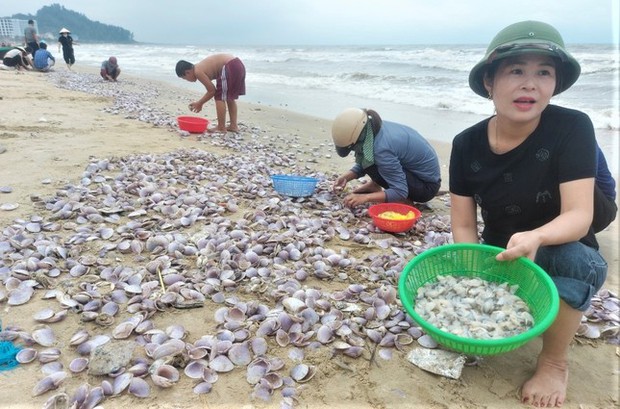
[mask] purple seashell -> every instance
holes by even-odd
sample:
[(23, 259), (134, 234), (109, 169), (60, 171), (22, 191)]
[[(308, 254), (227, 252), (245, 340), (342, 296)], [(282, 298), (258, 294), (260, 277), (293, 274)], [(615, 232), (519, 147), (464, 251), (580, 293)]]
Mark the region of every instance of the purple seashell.
[(423, 335), (424, 333), (421, 328), (413, 326), (407, 330), (407, 333), (413, 337), (415, 339), (417, 339)]
[(249, 364), (252, 360), (252, 355), (249, 347), (247, 343), (243, 343), (239, 344), (233, 344), (227, 353), (228, 357), (233, 364), (237, 366), (245, 366)]
[(32, 362), (37, 356), (38, 353), (36, 349), (32, 348), (23, 348), (25, 349), (21, 349), (16, 355), (15, 358), (18, 362), (23, 364)]
[(112, 396), (113, 394), (113, 387), (112, 383), (108, 380), (106, 379), (101, 382), (101, 387), (103, 391), (105, 396)]
[(206, 347), (198, 347), (190, 345), (186, 345), (188, 355), (190, 358), (195, 360), (200, 359), (205, 357), (209, 351)]
[(77, 352), (81, 355), (89, 355), (93, 349), (110, 341), (110, 337), (106, 335), (97, 335), (85, 342), (84, 342), (77, 347)]
[(34, 290), (30, 287), (27, 286), (18, 288), (9, 291), (7, 299), (8, 299), (7, 304), (14, 306), (21, 305), (27, 303), (31, 298), (34, 292)]
[(87, 383), (82, 383), (76, 390), (71, 399), (71, 402), (75, 402), (75, 406), (77, 407), (81, 407), (85, 401), (87, 397), (90, 390), (90, 385)]
[(283, 385), (283, 381), (281, 377), (278, 373), (274, 372), (270, 372), (265, 375), (261, 381), (262, 382), (266, 382), (268, 386), (271, 390), (279, 389)]
[(240, 329), (236, 329), (233, 331), (234, 337), (234, 342), (241, 342), (245, 341), (249, 338), (250, 338), (251, 334), (249, 330), (245, 328), (238, 328)]
[(327, 325), (323, 325), (318, 329), (317, 334), (317, 340), (323, 344), (331, 343), (334, 339), (334, 332), (332, 328)]
[(81, 357), (77, 357), (70, 362), (69, 367), (70, 371), (74, 373), (78, 373), (84, 371), (87, 367), (89, 362), (88, 358)]
[(284, 347), (288, 346), (290, 342), (290, 338), (287, 332), (282, 329), (279, 329), (276, 333), (275, 337), (276, 341), (279, 346)]
[(63, 406), (66, 406), (69, 401), (69, 396), (65, 393), (61, 392), (54, 395), (47, 399), (43, 406), (44, 409), (48, 409), (59, 408)]
[(304, 357), (304, 353), (302, 349), (298, 348), (294, 348), (290, 350), (288, 356), (291, 360), (296, 361), (302, 361)]
[(170, 339), (159, 346), (154, 350), (151, 357), (155, 360), (165, 357), (170, 356), (174, 356), (180, 353), (185, 350), (185, 342), (178, 339)]
[(118, 395), (124, 391), (128, 387), (134, 376), (132, 373), (125, 372), (120, 375), (115, 377), (113, 383), (113, 395)]
[(246, 380), (251, 384), (257, 384), (262, 378), (269, 370), (269, 366), (268, 362), (262, 359), (257, 359), (248, 365), (246, 372)]
[(209, 362), (209, 367), (219, 373), (229, 372), (234, 369), (234, 365), (229, 358), (223, 355), (217, 356)]
[(255, 356), (258, 356), (265, 355), (268, 349), (268, 345), (265, 339), (261, 337), (256, 337), (251, 340), (250, 344)]
[(115, 316), (118, 312), (119, 310), (119, 306), (116, 302), (110, 301), (106, 303), (101, 307), (101, 312), (107, 314), (111, 316)]
[(48, 363), (57, 360), (60, 356), (61, 352), (60, 349), (56, 348), (50, 348), (42, 350), (38, 353), (38, 358), (39, 362), (44, 363)]
[(205, 360), (199, 359), (201, 360), (196, 360), (191, 362), (184, 367), (184, 372), (187, 377), (194, 379), (202, 379), (206, 368), (208, 368), (208, 362)]
[(178, 282), (184, 282), (186, 278), (185, 277), (184, 275), (176, 273), (172, 273), (174, 274), (168, 274), (163, 276), (163, 280), (165, 285), (168, 286)]
[(204, 370), (202, 378), (203, 381), (213, 384), (219, 379), (219, 376), (217, 372), (207, 367)]
[(289, 386), (282, 389), (282, 396), (286, 398), (295, 397), (297, 393), (297, 392), (296, 388)]
[(379, 344), (380, 346), (385, 347), (390, 347), (394, 346), (396, 337), (396, 335), (392, 333), (388, 332), (388, 333), (384, 335)]
[(49, 375), (42, 379), (34, 386), (33, 391), (33, 395), (36, 396), (40, 395), (50, 390), (56, 389), (63, 382), (67, 375), (67, 372), (56, 372)]
[(63, 369), (63, 364), (59, 361), (53, 361), (43, 365), (41, 368), (42, 373), (49, 375), (53, 373), (62, 371)]
[(438, 345), (436, 341), (429, 335), (425, 334), (418, 338), (417, 340), (420, 345), (426, 348), (432, 349), (437, 348)]
[(102, 301), (99, 299), (95, 299), (88, 301), (83, 307), (83, 311), (92, 311), (96, 312), (100, 310), (102, 306)]
[(275, 334), (278, 329), (280, 328), (280, 324), (277, 320), (272, 318), (273, 319), (267, 319), (262, 322), (256, 332), (256, 336), (260, 337), (267, 336)]
[(46, 308), (44, 309), (39, 311), (33, 315), (33, 319), (40, 322), (46, 322), (54, 316), (54, 310), (50, 308)]
[(383, 337), (383, 333), (379, 331), (374, 329), (366, 329), (366, 334), (371, 341), (375, 343), (380, 343)]
[(128, 391), (133, 395), (139, 398), (145, 398), (149, 396), (150, 392), (150, 387), (148, 383), (144, 379), (135, 377), (131, 379)]
[(151, 378), (154, 384), (162, 388), (168, 388), (170, 387), (179, 380), (179, 374), (177, 369), (172, 366), (167, 364), (163, 364), (156, 368), (154, 372), (151, 376)]
[(388, 305), (380, 305), (375, 307), (377, 319), (382, 320), (384, 320), (389, 317), (391, 311), (391, 307)]
[(88, 394), (84, 403), (80, 405), (80, 409), (91, 409), (95, 408), (98, 404), (104, 400), (105, 396), (103, 389), (99, 386), (98, 386), (91, 389)]
[(314, 366), (303, 364), (296, 364), (290, 371), (290, 375), (292, 379), (299, 383), (303, 383), (309, 381), (315, 375), (316, 369)]
[(252, 393), (252, 396), (255, 398), (260, 399), (266, 402), (270, 401), (272, 393), (273, 393), (272, 389), (269, 388), (269, 386), (261, 383), (257, 383), (259, 384), (256, 384)]
[(385, 349), (383, 348), (379, 350), (379, 355), (382, 359), (386, 360), (390, 360), (392, 357), (392, 350), (390, 349)]
[(134, 377), (140, 377), (146, 375), (148, 372), (149, 365), (145, 362), (136, 362), (136, 363), (127, 369), (126, 372), (130, 373), (134, 375)]
[(341, 352), (345, 355), (353, 358), (357, 358), (361, 356), (364, 352), (364, 348), (360, 346), (352, 346), (350, 347), (345, 349)]
[(202, 382), (198, 384), (193, 388), (193, 392), (196, 394), (203, 394), (210, 393), (212, 389), (212, 384), (208, 382)]

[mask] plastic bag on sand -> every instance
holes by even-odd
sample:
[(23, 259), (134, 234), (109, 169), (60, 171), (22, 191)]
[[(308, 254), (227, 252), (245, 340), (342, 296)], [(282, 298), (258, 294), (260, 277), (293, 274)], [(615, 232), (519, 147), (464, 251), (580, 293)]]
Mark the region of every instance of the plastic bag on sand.
[(464, 355), (454, 352), (444, 350), (436, 349), (416, 348), (411, 351), (407, 357), (410, 362), (422, 369), (435, 374), (455, 379), (460, 378), (463, 367), (466, 361), (466, 357)]

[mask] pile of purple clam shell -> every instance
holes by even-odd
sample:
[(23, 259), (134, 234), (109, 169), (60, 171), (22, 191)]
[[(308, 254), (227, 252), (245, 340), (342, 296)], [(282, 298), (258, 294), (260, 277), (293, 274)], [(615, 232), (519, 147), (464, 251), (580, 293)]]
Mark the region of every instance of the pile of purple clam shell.
[[(51, 197), (30, 196), (37, 213), (3, 227), (0, 236), (0, 303), (7, 312), (0, 338), (23, 346), (16, 360), (25, 365), (41, 365), (42, 376), (33, 380), (33, 396), (50, 394), (45, 407), (58, 407), (62, 402), (89, 409), (122, 394), (145, 398), (155, 389), (171, 388), (184, 377), (193, 382), (195, 394), (210, 393), (223, 373), (242, 370), (256, 400), (280, 399), (282, 407), (295, 407), (302, 385), (312, 380), (317, 371), (317, 362), (308, 358), (308, 353), (324, 349), (339, 359), (390, 359), (392, 353), (412, 346), (416, 340), (429, 348), (437, 346), (404, 312), (397, 297), (397, 281), (404, 264), (417, 253), (451, 240), (447, 216), (428, 214), (407, 234), (389, 235), (374, 229), (365, 209), (348, 210), (331, 191), (331, 183), (325, 175), (300, 166), (299, 152), (283, 152), (264, 142), (273, 137), (253, 128), (236, 135), (212, 136), (209, 143), (230, 149), (231, 154), (219, 155), (196, 149), (184, 149), (161, 155), (142, 154), (110, 158), (93, 158), (74, 184), (63, 186)], [(298, 199), (279, 196), (272, 187), (270, 175), (282, 172), (308, 174), (321, 179), (315, 195)], [(179, 324), (158, 327), (158, 316), (172, 312), (214, 321), (213, 330), (203, 334)], [(10, 322), (10, 317), (35, 298), (49, 304), (34, 314), (31, 327), (21, 327)], [(58, 341), (64, 320), (80, 323), (67, 345)], [(65, 83), (88, 84), (83, 75), (69, 75)], [(63, 388), (68, 378), (77, 378), (82, 385), (72, 390)], [(137, 105), (142, 97), (124, 95), (125, 105), (131, 97)]]
[(580, 337), (591, 339), (604, 339), (610, 344), (620, 345), (620, 300), (617, 294), (605, 288), (601, 290), (592, 298), (590, 306), (583, 316), (581, 324), (576, 334)]
[[(208, 143), (228, 149), (229, 154), (216, 154), (196, 149), (183, 149), (165, 154), (137, 154), (124, 157), (92, 158), (82, 173), (50, 197), (31, 196), (36, 213), (2, 227), (0, 238), (0, 307), (6, 312), (0, 338), (23, 346), (16, 359), (24, 365), (40, 365), (42, 375), (32, 381), (32, 395), (49, 395), (44, 407), (93, 408), (126, 393), (137, 398), (148, 398), (154, 389), (169, 389), (182, 380), (192, 382), (195, 394), (205, 394), (217, 387), (219, 375), (231, 372), (242, 373), (252, 391), (252, 398), (267, 402), (279, 399), (281, 408), (295, 408), (306, 384), (321, 370), (317, 361), (308, 357), (317, 351), (324, 351), (342, 366), (349, 359), (391, 359), (392, 354), (418, 345), (432, 349), (438, 346), (404, 311), (397, 295), (397, 281), (404, 266), (411, 258), (425, 250), (451, 241), (449, 216), (426, 211), (410, 232), (388, 235), (374, 228), (365, 208), (345, 209), (340, 198), (332, 193), (330, 178), (303, 165), (298, 149), (282, 150), (270, 142), (277, 137), (253, 128), (240, 133), (209, 137)], [(173, 117), (142, 104), (152, 95), (124, 92), (120, 87), (105, 92), (96, 76), (73, 73), (50, 73), (59, 86), (116, 97), (113, 111), (161, 126), (176, 127)], [(295, 199), (279, 196), (272, 187), (270, 175), (277, 173), (307, 174), (321, 180), (313, 197)], [(158, 326), (161, 317), (171, 313), (213, 321), (212, 330), (202, 333), (179, 324)], [(48, 304), (33, 315), (31, 327), (20, 327), (10, 321), (33, 298)], [(58, 341), (64, 320), (80, 323), (67, 344)], [(62, 387), (69, 377), (81, 385), (72, 390)]]

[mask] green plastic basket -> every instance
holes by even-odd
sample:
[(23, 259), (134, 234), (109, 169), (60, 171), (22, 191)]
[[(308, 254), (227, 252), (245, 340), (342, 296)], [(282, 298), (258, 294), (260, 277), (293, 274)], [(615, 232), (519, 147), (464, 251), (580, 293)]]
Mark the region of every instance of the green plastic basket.
[[(495, 256), (505, 249), (481, 244), (448, 244), (428, 250), (412, 259), (405, 267), (400, 277), (398, 288), (400, 298), (407, 313), (434, 339), (441, 345), (449, 349), (469, 355), (492, 355), (504, 353), (515, 349), (525, 344), (545, 331), (554, 321), (559, 309), (559, 296), (554, 283), (545, 271), (529, 259), (524, 258), (508, 261), (496, 261)], [(438, 275), (477, 277), (491, 282), (515, 284), (519, 285), (516, 295), (526, 302), (534, 319), (534, 324), (532, 328), (515, 336), (498, 339), (476, 339), (461, 337), (441, 330), (424, 320), (414, 309), (417, 290), (427, 283), (437, 281)]]

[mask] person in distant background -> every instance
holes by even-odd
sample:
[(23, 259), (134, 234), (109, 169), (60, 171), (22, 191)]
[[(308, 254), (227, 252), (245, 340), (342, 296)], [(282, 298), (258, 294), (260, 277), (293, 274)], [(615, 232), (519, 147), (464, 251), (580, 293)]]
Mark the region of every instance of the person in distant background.
[(32, 51), (33, 57), (35, 53), (39, 48), (39, 39), (36, 30), (34, 26), (34, 22), (32, 19), (28, 21), (28, 26), (24, 30), (24, 36), (26, 45), (30, 47)]
[(71, 70), (71, 66), (75, 63), (75, 60), (73, 46), (74, 42), (69, 30), (63, 27), (59, 32), (60, 36), (58, 40), (58, 51), (60, 52), (62, 46), (63, 58), (66, 63), (69, 70)]
[(33, 61), (34, 53), (31, 47), (29, 46), (27, 46), (23, 49), (25, 49), (26, 53), (24, 57), (25, 62), (28, 67), (29, 65), (29, 68), (33, 68)]
[[(191, 82), (200, 81), (205, 87), (207, 91), (200, 100), (189, 103), (190, 110), (197, 113), (201, 111), (204, 104), (213, 97), (215, 101), (218, 124), (216, 128), (208, 131), (223, 132), (229, 131), (234, 132), (239, 132), (237, 120), (237, 107), (236, 100), (241, 95), (245, 95), (245, 66), (239, 58), (229, 54), (214, 54), (195, 64), (182, 60), (178, 61), (175, 69), (178, 77)], [(228, 107), (230, 124), (226, 127), (226, 107)], [(211, 83), (215, 80), (216, 84)]]
[(107, 81), (117, 81), (118, 76), (119, 76), (121, 71), (119, 65), (118, 67), (117, 58), (111, 55), (107, 60), (103, 61), (101, 65), (100, 74), (103, 79)]
[(33, 65), (35, 69), (39, 71), (46, 72), (50, 70), (54, 66), (55, 62), (55, 58), (47, 49), (47, 44), (41, 40), (39, 50), (37, 50), (34, 56)]
[(15, 67), (19, 71), (30, 69), (29, 63), (27, 61), (27, 52), (24, 48), (20, 47), (16, 47), (6, 52), (3, 58), (3, 64), (8, 67)]

